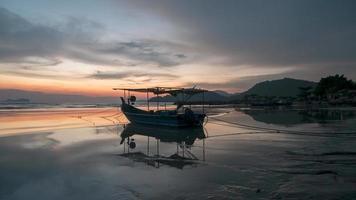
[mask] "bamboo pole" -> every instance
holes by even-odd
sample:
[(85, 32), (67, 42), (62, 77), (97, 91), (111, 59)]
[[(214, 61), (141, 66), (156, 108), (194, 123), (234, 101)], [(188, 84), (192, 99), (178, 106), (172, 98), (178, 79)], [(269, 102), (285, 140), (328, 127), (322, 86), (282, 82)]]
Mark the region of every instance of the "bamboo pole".
[(159, 109), (159, 98), (158, 94), (156, 94), (157, 100), (156, 99), (157, 107), (157, 112)]
[(202, 99), (203, 97), (203, 101), (202, 104), (203, 102), (202, 106), (203, 114), (205, 114), (205, 93), (203, 90)]
[(150, 110), (149, 99), (149, 94), (147, 89), (146, 96), (147, 100), (147, 104), (148, 112)]

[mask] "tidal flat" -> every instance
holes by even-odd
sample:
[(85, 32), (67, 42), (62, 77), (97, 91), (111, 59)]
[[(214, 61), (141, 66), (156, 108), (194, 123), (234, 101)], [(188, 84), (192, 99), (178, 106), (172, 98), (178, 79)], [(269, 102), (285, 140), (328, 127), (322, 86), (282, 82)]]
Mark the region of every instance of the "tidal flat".
[(207, 108), (209, 117), (203, 129), (196, 130), (184, 129), (168, 129), (156, 127), (129, 125), (120, 111), (116, 108), (61, 108), (0, 110), (0, 199), (8, 200), (23, 199), (356, 199), (356, 111), (352, 109), (299, 110), (295, 109), (256, 109), (252, 108), (238, 109), (230, 107), (218, 108)]

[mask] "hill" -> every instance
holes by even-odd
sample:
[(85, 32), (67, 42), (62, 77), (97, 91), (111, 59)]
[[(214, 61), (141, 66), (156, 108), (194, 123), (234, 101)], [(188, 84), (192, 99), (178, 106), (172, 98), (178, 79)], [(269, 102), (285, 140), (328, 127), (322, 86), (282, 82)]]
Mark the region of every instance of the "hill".
[[(258, 83), (251, 88), (245, 92), (238, 94), (231, 94), (220, 90), (205, 92), (205, 102), (224, 103), (236, 100), (241, 98), (246, 95), (250, 95), (254, 94), (260, 96), (265, 96), (296, 97), (300, 92), (299, 88), (308, 86), (315, 87), (317, 83), (309, 81), (288, 78), (280, 79), (279, 80), (265, 81)], [(27, 99), (33, 103), (42, 103), (57, 104), (72, 103), (85, 104), (90, 103), (94, 104), (101, 103), (119, 103), (118, 98), (116, 97), (96, 97), (80, 95), (59, 94), (55, 94), (38, 92), (19, 90), (7, 89), (0, 89), (0, 102), (6, 103), (10, 99)], [(174, 102), (178, 99), (178, 100), (183, 98), (179, 95), (178, 98), (168, 95), (167, 96), (159, 97), (159, 101), (166, 102)], [(190, 102), (200, 102), (202, 99), (202, 94), (198, 94), (191, 97)], [(152, 97), (149, 101), (157, 101), (157, 97)]]
[(268, 96), (289, 97), (296, 97), (300, 92), (300, 87), (309, 87), (307, 86), (315, 87), (317, 83), (316, 82), (301, 80), (289, 78), (283, 78), (285, 79), (281, 79), (269, 81), (265, 81), (258, 83), (248, 90), (238, 95), (235, 95), (231, 98), (242, 97), (248, 95)]
[(96, 97), (80, 95), (58, 94), (46, 93), (30, 91), (19, 90), (9, 89), (1, 89), (0, 92), (0, 102), (1, 102), (5, 103), (9, 101), (9, 99), (26, 99), (30, 101), (32, 103), (45, 103), (54, 104), (75, 103), (81, 104), (92, 103), (118, 103), (118, 98), (112, 97)]
[[(227, 96), (221, 94), (214, 91), (212, 91), (204, 93), (204, 98), (205, 102), (226, 102), (227, 100)], [(179, 95), (176, 97), (174, 97), (170, 95), (165, 95), (167, 96), (159, 97), (158, 100), (162, 102), (174, 102), (178, 100), (178, 101), (182, 99), (182, 97), (183, 96)], [(201, 93), (202, 94), (197, 94), (192, 96), (189, 100), (188, 102), (201, 102), (203, 98), (203, 94)], [(149, 100), (155, 102), (157, 101), (157, 98), (157, 97), (153, 97)]]
[(229, 93), (225, 91), (221, 90), (213, 90), (215, 91), (211, 91), (225, 97), (229, 97), (233, 95), (237, 95), (239, 93)]

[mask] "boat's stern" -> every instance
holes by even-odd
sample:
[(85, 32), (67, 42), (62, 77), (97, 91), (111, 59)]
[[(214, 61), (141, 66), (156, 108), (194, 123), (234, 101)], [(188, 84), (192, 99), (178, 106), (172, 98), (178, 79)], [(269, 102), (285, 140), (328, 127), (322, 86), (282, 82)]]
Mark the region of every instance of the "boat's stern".
[(206, 117), (206, 114), (198, 113), (194, 113), (191, 109), (187, 108), (186, 108), (184, 112), (184, 119), (186, 123), (192, 126), (203, 126), (205, 117)]

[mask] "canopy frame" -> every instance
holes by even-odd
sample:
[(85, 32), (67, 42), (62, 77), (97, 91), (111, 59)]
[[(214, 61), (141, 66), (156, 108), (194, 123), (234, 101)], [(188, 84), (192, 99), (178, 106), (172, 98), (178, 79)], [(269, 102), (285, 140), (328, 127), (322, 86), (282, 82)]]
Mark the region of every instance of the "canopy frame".
[[(113, 90), (119, 90), (124, 91), (124, 99), (126, 99), (126, 92), (127, 90), (129, 96), (130, 96), (130, 92), (137, 92), (146, 93), (148, 111), (150, 107), (149, 94), (149, 93), (153, 93), (157, 98), (157, 110), (159, 110), (159, 95), (162, 94), (169, 94), (175, 97), (177, 97), (178, 94), (182, 94), (182, 102), (180, 102), (177, 106), (177, 110), (184, 105), (184, 102), (187, 102), (192, 96), (196, 94), (203, 93), (202, 96), (203, 96), (202, 101), (203, 104), (202, 109), (204, 114), (205, 112), (205, 105), (204, 107), (205, 101), (205, 94), (208, 90), (193, 87), (191, 88), (171, 87), (153, 87), (149, 88), (113, 88)], [(185, 95), (189, 95), (186, 97), (185, 99)]]

